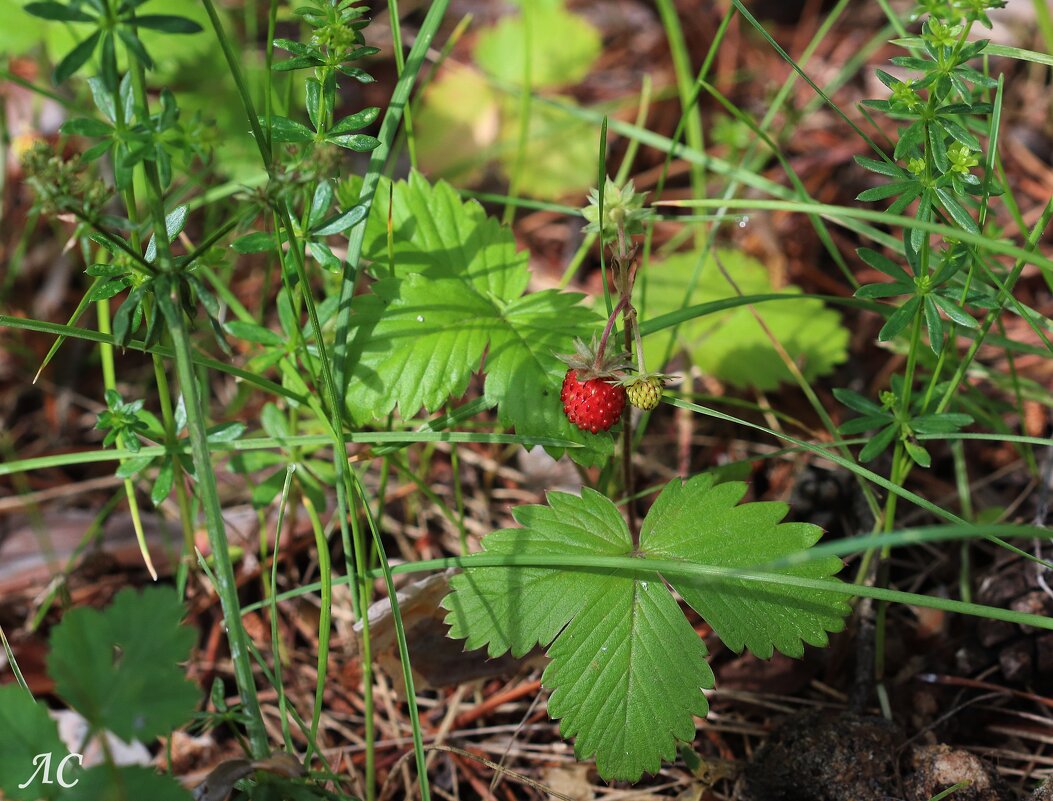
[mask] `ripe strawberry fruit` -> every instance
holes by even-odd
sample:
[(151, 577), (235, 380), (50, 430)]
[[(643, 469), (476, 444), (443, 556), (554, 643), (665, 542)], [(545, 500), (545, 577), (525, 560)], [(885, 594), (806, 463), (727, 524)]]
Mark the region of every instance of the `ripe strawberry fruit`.
[(652, 410), (658, 406), (664, 383), (661, 377), (656, 375), (652, 375), (635, 379), (626, 385), (626, 394), (631, 405), (645, 411)]
[(624, 370), (628, 367), (627, 355), (623, 353), (608, 355), (598, 352), (595, 341), (591, 347), (579, 339), (575, 341), (576, 354), (559, 356), (569, 367), (562, 384), (561, 397), (564, 412), (568, 419), (580, 429), (596, 433), (609, 430), (620, 417), (625, 406), (626, 394), (623, 384)]
[(582, 381), (576, 369), (571, 368), (567, 372), (562, 385), (561, 396), (564, 412), (569, 420), (581, 429), (596, 433), (609, 430), (622, 414), (626, 399), (626, 390), (622, 386), (609, 383), (602, 378), (596, 377)]

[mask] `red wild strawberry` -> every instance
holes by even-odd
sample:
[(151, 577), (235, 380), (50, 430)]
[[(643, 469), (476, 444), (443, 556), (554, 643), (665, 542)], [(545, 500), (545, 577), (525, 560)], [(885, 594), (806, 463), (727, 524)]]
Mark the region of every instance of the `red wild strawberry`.
[(569, 420), (581, 429), (596, 433), (609, 430), (620, 417), (625, 406), (626, 394), (624, 387), (610, 383), (598, 377), (581, 382), (575, 369), (569, 369), (563, 381), (561, 395), (564, 412)]
[(564, 412), (568, 419), (580, 429), (596, 433), (609, 430), (620, 417), (626, 403), (626, 390), (618, 381), (625, 375), (621, 372), (626, 366), (626, 354), (608, 356), (597, 354), (595, 347), (590, 347), (580, 340), (575, 340), (576, 355), (559, 356), (569, 367), (562, 384), (561, 397)]

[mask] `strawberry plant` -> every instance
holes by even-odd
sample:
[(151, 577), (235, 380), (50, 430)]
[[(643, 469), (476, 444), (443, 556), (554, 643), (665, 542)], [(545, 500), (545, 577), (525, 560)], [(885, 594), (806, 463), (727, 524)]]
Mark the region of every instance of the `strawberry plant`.
[[(188, 722), (201, 695), (178, 665), (189, 657), (195, 631), (179, 624), (185, 611), (175, 594), (166, 588), (149, 588), (141, 593), (128, 589), (120, 591), (105, 611), (83, 608), (70, 610), (52, 632), (48, 668), (57, 695), (87, 721), (89, 737), (106, 737), (108, 732), (125, 741), (149, 741)], [(171, 776), (160, 775), (145, 767), (118, 767), (104, 746), (105, 762), (94, 766), (71, 765), (58, 782), (47, 771), (37, 772), (36, 755), (48, 755), (55, 768), (72, 751), (57, 737), (56, 726), (43, 705), (16, 683), (0, 687), (0, 788), (9, 799), (66, 798), (82, 799), (151, 797), (168, 801), (185, 801), (191, 797)]]
[[(686, 752), (720, 682), (709, 662), (711, 644), (764, 659), (825, 646), (857, 612), (875, 633), (874, 696), (891, 717), (884, 671), (887, 604), (898, 602), (1050, 630), (1047, 618), (971, 604), (967, 574), (959, 597), (896, 590), (890, 549), (922, 540), (963, 539), (963, 565), (976, 538), (1044, 563), (1003, 540), (1042, 532), (925, 498), (917, 473), (950, 470), (959, 489), (970, 485), (964, 440), (1003, 435), (1038, 476), (1032, 437), (1011, 433), (1003, 396), (1053, 405), (1049, 391), (1019, 377), (1014, 353), (1049, 357), (1049, 319), (1014, 292), (1029, 264), (1049, 278), (1053, 263), (1037, 252), (1053, 203), (1036, 215), (1022, 245), (994, 228), (999, 211), (1027, 231), (997, 156), (1005, 83), (990, 70), (997, 47), (973, 37), (998, 0), (933, 0), (922, 5), (894, 44), (907, 52), (876, 73), (888, 96), (863, 105), (891, 138), (887, 149), (811, 84), (860, 138), (855, 166), (871, 180), (853, 207), (815, 201), (772, 125), (794, 94), (789, 80), (758, 121), (709, 82), (714, 58), (736, 18), (809, 83), (811, 79), (739, 0), (733, 0), (696, 77), (672, 0), (654, 4), (670, 48), (682, 118), (671, 138), (646, 129), (652, 86), (640, 86), (636, 124), (559, 95), (601, 63), (604, 40), (592, 22), (558, 2), (531, 3), (473, 36), (472, 66), (446, 66), (412, 103), (449, 3), (439, 0), (416, 11), (412, 47), (403, 52), (398, 3), (388, 6), (395, 82), (389, 97), (375, 91), (372, 67), (387, 50), (367, 37), (368, 6), (351, 0), (313, 0), (232, 14), (208, 0), (185, 15), (138, 0), (44, 0), (17, 9), (22, 19), (64, 24), (50, 44), (54, 88), (23, 84), (63, 108), (58, 144), (37, 140), (20, 161), (35, 207), (85, 265), (66, 325), (13, 314), (0, 317), (3, 328), (52, 336), (43, 374), (72, 339), (96, 349), (100, 380), (88, 401), (95, 443), (75, 452), (5, 460), (0, 475), (98, 462), (108, 465), (155, 579), (140, 502), (174, 518), (183, 539), (169, 568), (179, 592), (218, 601), (237, 700), (216, 683), (205, 723), (224, 724), (246, 751), (197, 788), (199, 798), (375, 798), (400, 763), (379, 758), (373, 622), (380, 579), (387, 595), (405, 696), (421, 799), (431, 799), (426, 745), (395, 574), (457, 567), (440, 612), (453, 638), (492, 657), (544, 649), (548, 713), (603, 779), (636, 781)], [(52, 633), (48, 671), (57, 699), (84, 715), (93, 731), (150, 741), (187, 722), (199, 695), (180, 670), (193, 640), (172, 592), (124, 590), (108, 610), (68, 609)], [(819, 525), (787, 520), (791, 508), (761, 487), (762, 463), (785, 456), (818, 458), (849, 473), (874, 526), (822, 542)], [(0, 687), (0, 787), (10, 798), (58, 797), (58, 787), (20, 788), (25, 759), (60, 748), (44, 709), (21, 687)], [(790, 282), (736, 237), (760, 211), (807, 219), (815, 235), (821, 296)], [(186, 798), (173, 778), (108, 763), (85, 771), (73, 798)], [(332, 698), (341, 611), (355, 618), (354, 662), (334, 680), (355, 682), (348, 720), (361, 744), (353, 780), (330, 746), (348, 734), (323, 713)], [(530, 256), (530, 232), (508, 226), (522, 205), (563, 221), (577, 250), (555, 281)], [(581, 492), (555, 491), (524, 504), (525, 483), (501, 461), (535, 447), (567, 465)], [(896, 358), (878, 386), (849, 358), (850, 315)], [(698, 460), (693, 426), (708, 422), (780, 441), (781, 448), (735, 446)], [(244, 499), (259, 525), (251, 550), (233, 543), (222, 487)], [(465, 503), (461, 446), (485, 466), (484, 503)], [(629, 177), (640, 143), (667, 159), (641, 192)], [(310, 625), (282, 626), (286, 602), (312, 594)], [(590, 254), (599, 256), (594, 297), (568, 287)], [(607, 177), (607, 128), (630, 141), (616, 177)], [(675, 159), (685, 167), (693, 197), (669, 200), (665, 188)], [(223, 101), (188, 86), (197, 54)], [(509, 195), (475, 195), (456, 181), (504, 179)], [(702, 101), (722, 110), (712, 149), (702, 139)], [(671, 467), (654, 427), (675, 420), (678, 455)], [(1043, 345), (1017, 343), (1003, 328), (1014, 315)], [(310, 642), (310, 693), (302, 697), (302, 650), (287, 632)], [(70, 562), (35, 621), (65, 600)], [(1006, 375), (978, 360), (983, 346), (1005, 351)], [(941, 526), (903, 529), (907, 503)], [(583, 209), (535, 200), (576, 197), (598, 177)], [(517, 505), (498, 504), (494, 477), (509, 482)], [(257, 690), (263, 682), (278, 702), (265, 713)], [(412, 542), (397, 528), (413, 519), (423, 532)], [(860, 556), (853, 579), (841, 576), (845, 556)]]
[(495, 532), (484, 539), (484, 556), (508, 556), (508, 566), (476, 566), (467, 559), (465, 573), (452, 579), (452, 594), (445, 600), (452, 636), (466, 638), (468, 648), (486, 647), (488, 655), (524, 654), (539, 644), (546, 647), (550, 661), (541, 682), (552, 691), (549, 713), (561, 721), (562, 735), (575, 738), (575, 752), (580, 759), (594, 758), (603, 778), (636, 780), (675, 755), (676, 742), (694, 739), (693, 715), (704, 716), (709, 708), (702, 689), (715, 685), (704, 645), (679, 608), (672, 590), (707, 620), (728, 646), (767, 658), (775, 651), (800, 657), (804, 644), (826, 645), (828, 632), (841, 630), (848, 596), (829, 581), (822, 590), (792, 579), (826, 579), (841, 569), (841, 560), (831, 557), (776, 571), (762, 584), (736, 570), (805, 550), (822, 535), (816, 525), (780, 523), (788, 508), (775, 502), (737, 505), (747, 490), (740, 481), (717, 485), (705, 473), (684, 482), (677, 479), (665, 486), (636, 534), (630, 532), (618, 508), (601, 494), (586, 489), (580, 497), (550, 492), (547, 506), (517, 507), (514, 515), (522, 528)]
[[(483, 539), (483, 554), (464, 560), (465, 573), (451, 580), (452, 593), (444, 600), (451, 636), (465, 638), (467, 648), (487, 647), (488, 656), (522, 655), (541, 644), (551, 659), (541, 683), (552, 691), (548, 712), (561, 722), (561, 734), (575, 738), (575, 752), (580, 759), (594, 758), (602, 778), (636, 780), (675, 755), (677, 743), (694, 739), (693, 715), (704, 716), (709, 709), (703, 690), (715, 686), (703, 643), (680, 611), (673, 590), (704, 618), (730, 648), (769, 658), (775, 650), (800, 657), (804, 644), (826, 645), (828, 632), (842, 630), (847, 596), (830, 577), (841, 569), (840, 559), (830, 557), (774, 571), (759, 585), (736, 570), (799, 553), (814, 544), (823, 533), (814, 525), (781, 523), (788, 507), (773, 502), (738, 505), (748, 488), (740, 482), (716, 484), (712, 475), (704, 474), (666, 484), (639, 527), (601, 493), (586, 488), (580, 497), (549, 492), (547, 506), (518, 507), (512, 512), (522, 528), (496, 531)], [(613, 282), (620, 293), (596, 348), (577, 341), (577, 354), (563, 358), (568, 365), (561, 396), (567, 418), (581, 429), (608, 430), (621, 416), (629, 393), (635, 406), (656, 407), (665, 377), (646, 371), (636, 311), (631, 301), (638, 265), (631, 239), (649, 213), (631, 184), (620, 189), (608, 180), (602, 197), (595, 191), (583, 212), (591, 227), (612, 245)], [(619, 316), (624, 320), (626, 342), (636, 344), (637, 378), (628, 377), (626, 356), (605, 354), (609, 338)], [(622, 485), (631, 492), (633, 477), (626, 457)], [(630, 448), (630, 422), (625, 422), (623, 448)], [(485, 564), (493, 556), (510, 558), (509, 564)]]

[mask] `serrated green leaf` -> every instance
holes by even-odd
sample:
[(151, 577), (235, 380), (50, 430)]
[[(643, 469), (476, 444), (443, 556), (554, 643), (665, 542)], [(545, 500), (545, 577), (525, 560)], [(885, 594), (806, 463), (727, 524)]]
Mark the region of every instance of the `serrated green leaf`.
[[(602, 41), (599, 31), (585, 19), (558, 6), (546, 7), (535, 6), (532, 11), (529, 53), (531, 70), (530, 79), (533, 88), (558, 86), (576, 83), (586, 75), (601, 52)], [(474, 51), (475, 60), (483, 69), (502, 81), (521, 86), (524, 76), (524, 59), (528, 57), (525, 26), (521, 15), (504, 17), (497, 25), (483, 30), (479, 35)]]
[[(668, 585), (660, 579), (602, 568), (476, 567), (468, 565), (463, 574), (451, 578), (451, 594), (444, 600), (451, 637), (467, 639), (466, 648), (486, 647), (490, 656), (525, 653), (537, 645), (548, 646), (549, 665), (543, 674), (542, 685), (553, 689), (548, 711), (560, 720), (563, 736), (576, 737), (575, 750), (579, 758), (596, 757), (598, 770), (604, 778), (635, 780), (675, 754), (675, 743), (694, 737), (693, 715), (704, 715), (709, 708), (700, 689), (713, 686), (704, 646), (678, 607)], [(786, 505), (770, 503), (735, 505), (746, 489), (741, 482), (717, 485), (705, 474), (686, 483), (676, 480), (665, 489), (645, 520), (637, 551), (617, 506), (600, 494), (586, 488), (580, 497), (550, 492), (547, 506), (519, 506), (512, 513), (522, 528), (497, 531), (483, 539), (486, 555), (627, 557), (680, 561), (734, 568), (777, 559), (811, 546), (822, 532), (809, 524), (781, 524)], [(773, 648), (797, 655), (805, 642), (825, 645), (827, 632), (842, 629), (847, 595), (713, 576), (706, 583), (677, 576), (668, 581), (703, 615), (732, 648), (770, 655)], [(785, 575), (827, 578), (839, 570), (842, 562), (832, 557), (780, 569)]]
[[(37, 801), (42, 798), (48, 801), (65, 796), (69, 792), (52, 780), (58, 764), (66, 755), (67, 749), (59, 737), (56, 724), (48, 714), (47, 709), (19, 685), (13, 683), (0, 686), (0, 791), (0, 795), (13, 801)], [(44, 772), (36, 773), (34, 781), (22, 789), (19, 785), (28, 782), (38, 768), (33, 760), (40, 754), (51, 754), (50, 772), (47, 776), (51, 783), (44, 784)]]
[[(779, 383), (794, 380), (765, 332), (748, 308), (744, 306), (690, 320), (679, 327), (672, 351), (685, 350), (703, 371), (736, 386), (773, 390)], [(841, 324), (841, 317), (818, 300), (803, 298), (793, 303), (777, 303), (755, 306), (756, 310), (809, 380), (827, 374), (847, 358), (848, 332)], [(688, 306), (733, 297), (737, 294), (718, 269), (716, 261), (711, 255), (702, 265), (696, 279), (695, 272), (699, 254), (685, 253), (648, 265), (646, 305), (640, 312), (649, 318)], [(716, 255), (745, 295), (764, 294), (774, 291), (765, 265), (739, 251), (720, 249)], [(671, 345), (672, 330), (667, 330), (646, 337), (643, 344), (649, 369), (661, 369)], [(789, 294), (798, 294), (801, 290), (791, 285), (780, 289)]]
[(567, 366), (555, 355), (568, 349), (566, 345), (599, 323), (594, 312), (579, 304), (580, 296), (571, 293), (544, 290), (523, 296), (504, 307), (502, 318), (505, 325), (492, 336), (486, 360), (485, 397), (498, 407), (499, 419), (504, 426), (515, 426), (517, 433), (527, 436), (554, 436), (582, 444), (591, 451), (607, 456), (612, 450), (611, 437), (581, 431), (566, 420), (558, 395)]
[[(802, 523), (781, 523), (789, 508), (784, 503), (760, 502), (737, 505), (748, 489), (744, 482), (729, 482), (714, 486), (712, 476), (703, 473), (683, 483), (678, 479), (667, 485), (650, 510), (640, 532), (641, 551), (648, 556), (730, 568), (743, 567), (771, 561), (811, 547), (823, 534), (818, 526)], [(744, 647), (763, 659), (771, 656), (774, 649), (792, 657), (802, 656), (805, 643), (825, 647), (828, 633), (842, 630), (844, 616), (850, 611), (846, 595), (785, 585), (761, 585), (741, 579), (711, 579), (699, 584), (691, 578), (671, 577), (667, 580), (696, 611), (706, 619), (728, 647), (740, 652)], [(843, 566), (836, 556), (770, 571), (781, 574), (813, 578), (830, 578)]]
[[(705, 714), (708, 707), (700, 688), (713, 686), (712, 674), (706, 662), (704, 645), (688, 624), (664, 584), (605, 571), (568, 571), (546, 568), (473, 568), (451, 579), (452, 592), (444, 601), (452, 637), (468, 637), (467, 648), (486, 646), (491, 657), (510, 651), (520, 656), (538, 644), (548, 646), (553, 661), (544, 672), (542, 684), (554, 690), (549, 706), (550, 714), (563, 719), (561, 729), (565, 736), (577, 736), (575, 751), (582, 760), (595, 754), (601, 776), (634, 780), (674, 755), (676, 739), (689, 740), (694, 734), (693, 714)], [(548, 506), (517, 507), (513, 513), (523, 528), (495, 532), (484, 539), (486, 553), (630, 556), (633, 546), (626, 526), (617, 508), (601, 494), (585, 488), (581, 497), (550, 492)]]
[(196, 635), (191, 628), (179, 625), (186, 611), (176, 595), (168, 588), (150, 587), (140, 592), (127, 588), (118, 593), (110, 607), (103, 611), (85, 607), (69, 610), (53, 632), (48, 663), (48, 674), (54, 679), (57, 694), (83, 715), (95, 729), (109, 730), (124, 740), (148, 741), (184, 723), (193, 712), (200, 695), (196, 687), (186, 679), (178, 663), (187, 660)]
[[(557, 392), (565, 370), (555, 354), (573, 350), (573, 337), (587, 337), (603, 325), (596, 314), (580, 305), (581, 295), (549, 291), (523, 296), (529, 278), (525, 253), (517, 252), (513, 234), (488, 216), (476, 202), (462, 202), (453, 189), (442, 181), (432, 187), (417, 173), (394, 186), (392, 208), (394, 276), (375, 283), (373, 293), (355, 298), (357, 328), (350, 343), (350, 359), (354, 367), (348, 389), (348, 404), (356, 419), (365, 420), (384, 415), (397, 407), (405, 418), (416, 414), (422, 406), (430, 412), (466, 390), (470, 376), (480, 368), (484, 352), (490, 351), (485, 363), (487, 397), (498, 405), (501, 422), (524, 434), (556, 436), (589, 445), (592, 460), (610, 450), (610, 437), (584, 436), (571, 427), (563, 415)], [(365, 256), (387, 265), (388, 191), (381, 187), (366, 227)]]
[(554, 688), (547, 707), (552, 718), (560, 719), (561, 735), (575, 738), (575, 752), (579, 759), (595, 756), (600, 776), (636, 781), (643, 772), (657, 773), (663, 760), (673, 759), (677, 741), (691, 741), (696, 731), (693, 716), (705, 716), (710, 708), (701, 688), (712, 688), (714, 679), (706, 660), (706, 647), (683, 615), (668, 588), (660, 582), (608, 575), (601, 596), (592, 598), (568, 624), (547, 652), (552, 661), (541, 678), (544, 686)]
[(470, 185), (483, 175), (484, 165), (497, 154), (493, 150), (501, 125), (497, 93), (479, 71), (470, 67), (447, 62), (437, 77), (424, 91), (417, 123), (422, 130), (429, 130), (429, 135), (418, 140), (417, 151), (422, 169), (429, 175), (453, 181), (459, 185)]
[(411, 274), (401, 281), (388, 281), (375, 287), (375, 291), (385, 299), (386, 307), (363, 346), (352, 378), (349, 397), (354, 405), (374, 417), (385, 415), (397, 405), (403, 417), (411, 417), (421, 409), (436, 410), (450, 398), (463, 394), (471, 374), (478, 370), (489, 339), (501, 325), (499, 309), (485, 297), (469, 289), (464, 282), (453, 278), (430, 280), (418, 274)]

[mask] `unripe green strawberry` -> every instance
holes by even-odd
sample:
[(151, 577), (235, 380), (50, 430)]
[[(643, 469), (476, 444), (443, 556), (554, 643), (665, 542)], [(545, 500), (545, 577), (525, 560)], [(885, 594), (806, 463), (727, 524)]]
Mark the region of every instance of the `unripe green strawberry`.
[(659, 375), (633, 379), (626, 387), (627, 397), (631, 405), (645, 411), (650, 411), (657, 407), (661, 397), (663, 386), (663, 382)]

